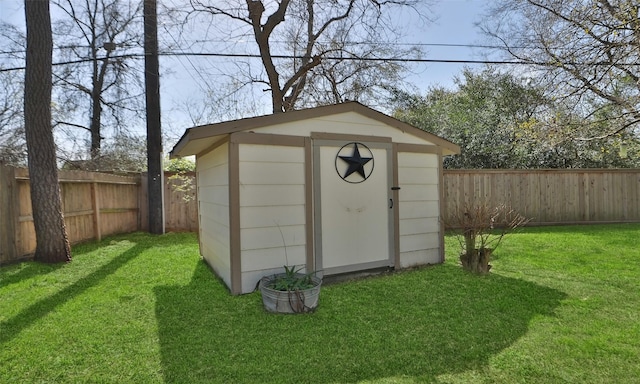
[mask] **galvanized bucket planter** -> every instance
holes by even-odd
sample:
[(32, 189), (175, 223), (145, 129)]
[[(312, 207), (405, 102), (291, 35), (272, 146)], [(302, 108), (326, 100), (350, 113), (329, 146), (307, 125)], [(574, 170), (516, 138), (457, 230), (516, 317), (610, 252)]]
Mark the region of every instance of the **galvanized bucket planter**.
[[(262, 297), (263, 304), (266, 311), (276, 313), (307, 313), (315, 311), (318, 305), (322, 280), (314, 275), (310, 277), (314, 287), (306, 289), (283, 291), (270, 288), (271, 283), (279, 277), (284, 276), (284, 274), (275, 274), (277, 275), (265, 276), (260, 280), (259, 287)], [(298, 274), (301, 278), (305, 275)]]

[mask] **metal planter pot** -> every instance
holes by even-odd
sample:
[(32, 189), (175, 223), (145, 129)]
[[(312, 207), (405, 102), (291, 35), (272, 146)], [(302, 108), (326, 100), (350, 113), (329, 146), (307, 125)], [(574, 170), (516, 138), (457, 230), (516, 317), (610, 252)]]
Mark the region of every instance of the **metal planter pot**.
[(318, 305), (320, 291), (322, 280), (316, 276), (311, 276), (313, 287), (307, 289), (291, 291), (281, 291), (273, 289), (269, 287), (270, 283), (281, 275), (264, 276), (260, 281), (259, 287), (262, 297), (263, 304), (266, 311), (276, 313), (307, 313), (315, 311)]

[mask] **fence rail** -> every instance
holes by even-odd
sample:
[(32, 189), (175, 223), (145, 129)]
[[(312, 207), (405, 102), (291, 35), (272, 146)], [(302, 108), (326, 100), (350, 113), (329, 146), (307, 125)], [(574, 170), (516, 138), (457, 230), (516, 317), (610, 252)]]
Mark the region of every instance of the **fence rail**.
[[(445, 170), (443, 180), (444, 194), (443, 215), (446, 224), (448, 219), (447, 212), (452, 212), (465, 203), (476, 201), (486, 201), (490, 204), (506, 204), (532, 220), (529, 224), (578, 224), (624, 222), (640, 222), (640, 169), (592, 169), (588, 170)], [(62, 201), (69, 240), (74, 243), (113, 234), (148, 229), (147, 187), (146, 175), (124, 176), (89, 172), (61, 171), (59, 175)], [(29, 177), (26, 169), (0, 166), (0, 265), (29, 257), (35, 250), (35, 235), (31, 213)], [(195, 197), (195, 173), (179, 177), (166, 172), (164, 194), (165, 227), (167, 231), (198, 231), (197, 201)]]

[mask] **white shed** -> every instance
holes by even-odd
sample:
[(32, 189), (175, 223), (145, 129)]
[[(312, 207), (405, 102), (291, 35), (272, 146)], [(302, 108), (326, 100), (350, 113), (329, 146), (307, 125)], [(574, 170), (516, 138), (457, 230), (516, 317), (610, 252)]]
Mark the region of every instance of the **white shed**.
[(442, 157), (460, 152), (457, 145), (355, 102), (339, 104), (189, 128), (172, 150), (171, 157), (196, 155), (197, 195), (199, 206), (199, 239), (201, 256), (235, 294), (252, 292), (262, 276), (283, 271), (283, 265), (295, 265), (324, 276), (389, 267), (397, 269), (443, 262), (444, 256), (442, 209)]

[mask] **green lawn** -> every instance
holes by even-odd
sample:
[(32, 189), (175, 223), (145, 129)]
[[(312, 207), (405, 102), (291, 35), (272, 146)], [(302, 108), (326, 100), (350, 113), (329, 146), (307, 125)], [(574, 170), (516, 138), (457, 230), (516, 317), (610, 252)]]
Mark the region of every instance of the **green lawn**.
[(317, 312), (310, 315), (276, 315), (264, 313), (258, 293), (233, 298), (199, 258), (196, 237), (191, 234), (170, 234), (157, 237), (145, 234), (132, 234), (74, 247), (74, 262), (60, 266), (25, 263), (0, 268), (0, 383), (63, 383), (72, 382), (127, 383), (419, 383), (640, 383), (640, 225), (529, 228), (507, 238), (496, 252), (491, 275), (484, 277), (470, 276), (456, 265), (457, 242), (449, 237), (448, 261), (443, 265), (324, 287)]

